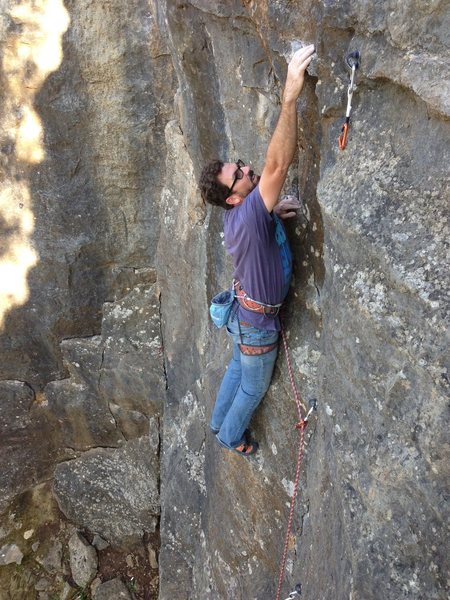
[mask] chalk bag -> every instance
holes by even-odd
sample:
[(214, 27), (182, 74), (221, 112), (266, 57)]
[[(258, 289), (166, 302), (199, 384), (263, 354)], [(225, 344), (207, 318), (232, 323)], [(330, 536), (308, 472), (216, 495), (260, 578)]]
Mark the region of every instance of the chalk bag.
[(220, 328), (227, 324), (235, 297), (234, 290), (227, 290), (221, 292), (213, 297), (209, 308), (211, 317), (215, 325)]

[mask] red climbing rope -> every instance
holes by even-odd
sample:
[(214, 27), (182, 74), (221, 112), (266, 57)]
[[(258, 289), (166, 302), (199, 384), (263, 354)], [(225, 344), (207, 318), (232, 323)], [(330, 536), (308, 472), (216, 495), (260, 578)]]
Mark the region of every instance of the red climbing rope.
[(307, 410), (305, 405), (297, 389), (295, 381), (294, 374), (291, 362), (290, 357), (287, 341), (287, 337), (283, 327), (281, 327), (281, 334), (285, 353), (288, 369), (289, 376), (295, 399), (298, 413), (300, 421), (301, 421), (303, 417), (303, 413), (306, 414)]
[(302, 458), (303, 458), (305, 429), (308, 422), (308, 418), (313, 409), (312, 407), (308, 413), (304, 403), (297, 389), (295, 381), (293, 369), (291, 363), (286, 334), (283, 327), (281, 327), (281, 334), (288, 368), (289, 376), (293, 391), (298, 413), (299, 420), (295, 427), (298, 431), (298, 445), (296, 469), (293, 494), (291, 500), (290, 509), (286, 533), (284, 543), (283, 553), (280, 565), (276, 600), (280, 600), (281, 596), (281, 589), (285, 572), (289, 542), (293, 520), (295, 505), (298, 492), (300, 477)]

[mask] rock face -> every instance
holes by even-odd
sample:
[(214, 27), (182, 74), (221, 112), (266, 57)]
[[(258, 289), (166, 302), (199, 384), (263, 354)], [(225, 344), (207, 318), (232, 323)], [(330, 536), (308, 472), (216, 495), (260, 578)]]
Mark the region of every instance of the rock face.
[[(299, 148), (284, 191), (299, 195), (304, 209), (288, 227), (296, 267), (284, 320), (298, 383), (305, 398), (317, 396), (319, 407), (306, 432), (306, 454), (281, 598), (301, 582), (305, 598), (347, 600), (444, 600), (445, 593), (448, 448), (444, 415), (447, 405), (448, 218), (450, 146), (450, 11), (445, 0), (394, 2), (164, 0), (150, 3), (5, 2), (1, 21), (0, 246), (0, 590), (19, 600), (41, 595), (71, 597), (67, 547), (77, 527), (89, 542), (102, 538), (94, 598), (130, 597), (130, 591), (161, 600), (274, 598), (294, 476), (298, 421), (284, 357), (280, 352), (273, 383), (252, 425), (261, 452), (249, 461), (218, 448), (208, 430), (209, 414), (231, 349), (227, 338), (208, 319), (208, 302), (214, 293), (230, 284), (231, 266), (223, 247), (221, 211), (203, 207), (195, 184), (203, 162), (212, 157), (250, 161), (259, 172), (277, 118), (288, 59), (299, 45), (314, 42), (318, 51), (299, 101)], [(348, 146), (342, 153), (336, 142), (345, 114), (348, 73), (344, 58), (353, 49), (361, 52)]]
[[(76, 594), (67, 561), (70, 523), (54, 502), (50, 511), (36, 509), (39, 486), (55, 477), (54, 490), (61, 505), (80, 527), (93, 527), (85, 536), (109, 532), (114, 543), (99, 550), (99, 578), (123, 577), (124, 582), (134, 578), (136, 591), (155, 594), (157, 570), (148, 564), (150, 550), (159, 553), (159, 426), (166, 390), (160, 323), (160, 301), (154, 266), (159, 229), (159, 198), (162, 186), (165, 155), (164, 126), (171, 116), (174, 92), (172, 63), (148, 2), (113, 6), (42, 1), (38, 2), (3, 2), (0, 23), (1, 68), (0, 217), (0, 458), (0, 548), (19, 548), (23, 555), (20, 574), (14, 571), (15, 563), (0, 567), (0, 595), (25, 600), (34, 596), (66, 598)], [(103, 520), (86, 503), (92, 499), (102, 502)], [(66, 479), (80, 496), (64, 498)], [(24, 543), (24, 522), (37, 532)], [(86, 489), (95, 475), (105, 486)], [(137, 557), (132, 568), (125, 563), (128, 554)], [(123, 498), (116, 505), (107, 493)], [(120, 520), (111, 520), (120, 505)]]
[[(180, 84), (180, 122), (186, 150), (176, 141), (183, 168), (198, 173), (202, 160), (214, 156), (249, 160), (260, 169), (276, 116), (287, 60), (297, 43), (315, 42), (319, 56), (300, 102), (299, 156), (288, 185), (298, 189), (305, 205), (304, 215), (290, 227), (297, 267), (285, 323), (302, 392), (319, 398), (318, 418), (308, 432), (307, 455), (299, 507), (290, 547), (284, 597), (301, 581), (305, 598), (445, 598), (443, 519), (446, 441), (442, 421), (446, 405), (447, 372), (445, 362), (446, 257), (449, 141), (448, 62), (449, 35), (438, 23), (449, 23), (449, 10), (440, 2), (426, 8), (417, 2), (387, 6), (383, 3), (260, 3), (165, 2), (162, 11)], [(204, 334), (208, 297), (229, 282), (230, 270), (223, 257), (220, 216), (211, 210), (201, 224), (173, 219), (173, 230), (160, 229), (158, 272), (163, 301), (162, 309), (166, 347), (169, 401), (165, 416), (162, 493), (161, 599), (173, 597), (182, 582), (182, 598), (274, 598), (294, 472), (296, 438), (291, 426), (296, 419), (284, 357), (280, 356), (273, 384), (256, 419), (255, 434), (263, 449), (257, 458), (247, 463), (216, 448), (208, 433), (207, 423), (226, 353), (224, 334), (211, 330)], [(345, 152), (338, 151), (337, 139), (345, 112), (348, 77), (344, 60), (347, 51), (359, 49), (362, 55), (349, 142)], [(189, 285), (195, 324), (174, 313), (186, 287), (184, 260), (174, 277), (175, 253), (190, 261)], [(190, 188), (177, 189), (169, 173), (163, 197), (172, 213), (190, 197), (197, 202)], [(184, 348), (198, 348), (199, 370), (195, 356), (181, 357)], [(176, 484), (181, 482), (185, 494), (173, 501)], [(205, 414), (204, 443), (197, 421)], [(170, 242), (176, 230), (183, 250)], [(203, 467), (192, 471), (193, 455)]]
[[(99, 333), (103, 302), (118, 298), (136, 270), (152, 267), (159, 233), (158, 198), (163, 176), (160, 167), (164, 160), (164, 127), (171, 112), (173, 92), (171, 63), (148, 3), (138, 1), (114, 6), (44, 0), (38, 5), (26, 0), (18, 7), (12, 2), (4, 2), (0, 39), (4, 53), (2, 77), (10, 86), (2, 86), (7, 110), (2, 116), (2, 229), (5, 233), (3, 250), (20, 273), (33, 266), (29, 276), (21, 278), (22, 294), (10, 279), (12, 290), (1, 288), (5, 298), (15, 294), (14, 314), (9, 314), (2, 299), (2, 322), (5, 317), (0, 343), (1, 360), (0, 379), (26, 381), (40, 390), (49, 381), (66, 377), (59, 345), (63, 337), (84, 337)], [(17, 143), (28, 133), (28, 153)], [(26, 115), (35, 126), (26, 125)]]

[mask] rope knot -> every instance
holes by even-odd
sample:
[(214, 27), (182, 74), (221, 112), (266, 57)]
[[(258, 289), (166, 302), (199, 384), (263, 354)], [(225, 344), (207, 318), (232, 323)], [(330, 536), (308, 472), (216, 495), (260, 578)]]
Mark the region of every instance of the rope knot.
[(298, 422), (295, 426), (295, 429), (300, 430), (304, 430), (306, 427), (308, 423), (308, 420), (306, 419), (302, 419), (302, 420)]

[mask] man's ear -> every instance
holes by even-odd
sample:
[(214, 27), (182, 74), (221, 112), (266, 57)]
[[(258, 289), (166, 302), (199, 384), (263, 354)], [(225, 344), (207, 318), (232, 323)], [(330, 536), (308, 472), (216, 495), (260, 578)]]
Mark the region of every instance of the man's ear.
[(234, 206), (238, 206), (239, 205), (243, 202), (244, 198), (240, 195), (236, 193), (234, 193), (226, 199), (226, 203)]

